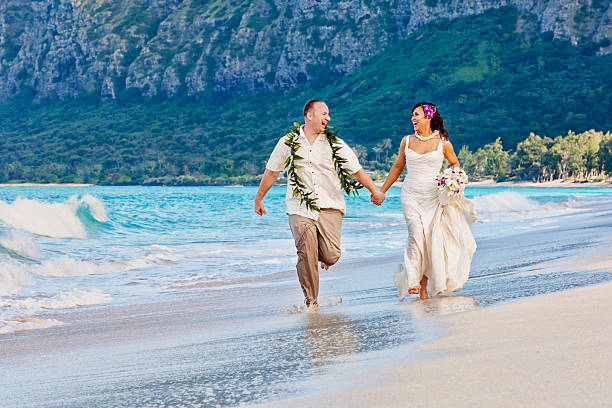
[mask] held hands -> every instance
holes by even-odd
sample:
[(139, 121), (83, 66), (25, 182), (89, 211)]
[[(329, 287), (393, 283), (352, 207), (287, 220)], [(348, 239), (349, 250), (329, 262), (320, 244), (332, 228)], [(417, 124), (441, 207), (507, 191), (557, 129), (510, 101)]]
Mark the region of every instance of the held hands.
[[(376, 188), (376, 191), (371, 194), (371, 202), (378, 206), (382, 204), (385, 199), (385, 194)], [(254, 209), (255, 213), (261, 216), (265, 215), (266, 211), (262, 200), (257, 198), (256, 197), (254, 204)]]
[(380, 206), (383, 202), (385, 198), (385, 193), (381, 192), (380, 190), (376, 190), (375, 192), (371, 194), (371, 202), (378, 206)]

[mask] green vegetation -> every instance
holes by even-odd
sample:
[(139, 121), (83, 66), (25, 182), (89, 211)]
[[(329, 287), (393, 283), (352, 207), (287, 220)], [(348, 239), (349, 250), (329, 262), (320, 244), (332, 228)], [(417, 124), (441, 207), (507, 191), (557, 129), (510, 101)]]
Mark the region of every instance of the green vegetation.
[(499, 138), (472, 153), (465, 145), (458, 153), (458, 157), (462, 166), (473, 180), (492, 178), (498, 181), (513, 180), (549, 181), (557, 179), (583, 181), (607, 179), (612, 173), (612, 133), (591, 130), (578, 134), (571, 131), (566, 135), (553, 138), (543, 137), (532, 133), (524, 140), (518, 144), (515, 151), (505, 151)]
[(551, 34), (538, 34), (532, 19), (508, 7), (475, 16), (431, 23), (367, 61), (357, 72), (340, 78), (331, 76), (325, 66), (312, 66), (312, 79), (283, 94), (254, 94), (242, 96), (199, 94), (194, 101), (182, 92), (170, 100), (150, 100), (139, 95), (134, 89), (119, 89), (115, 101), (102, 101), (94, 94), (70, 101), (48, 100), (35, 104), (31, 95), (24, 94), (0, 105), (0, 182), (82, 182), (100, 184), (187, 184), (256, 182), (276, 141), (287, 132), (294, 121), (300, 121), (303, 102), (314, 97), (329, 102), (334, 128), (357, 152), (364, 165), (383, 174), (404, 135), (411, 131), (410, 108), (420, 100), (437, 103), (456, 150), (464, 152), (462, 161), (468, 168), (468, 151), (476, 164), (470, 173), (474, 177), (545, 179), (561, 177), (594, 177), (603, 170), (610, 174), (611, 141), (604, 134), (595, 154), (572, 150), (573, 133), (593, 129), (612, 130), (612, 55), (596, 55), (597, 46), (576, 47), (567, 42), (552, 40)]
[[(564, 136), (560, 135), (554, 138), (540, 136), (532, 133), (524, 140), (518, 143), (515, 150), (504, 150), (501, 137), (473, 151), (465, 144), (456, 152), (461, 166), (465, 169), (472, 181), (491, 179), (498, 181), (517, 181), (521, 180), (539, 182), (556, 180), (593, 181), (610, 180), (612, 173), (612, 133), (592, 130), (577, 134), (571, 131)], [(398, 153), (389, 156), (391, 139), (386, 139), (378, 143), (373, 149), (376, 155), (374, 160), (366, 161), (373, 178), (379, 181), (383, 181), (391, 167), (397, 160)], [(357, 145), (354, 149), (362, 162), (364, 157), (363, 146)], [(445, 168), (449, 164), (445, 160)]]

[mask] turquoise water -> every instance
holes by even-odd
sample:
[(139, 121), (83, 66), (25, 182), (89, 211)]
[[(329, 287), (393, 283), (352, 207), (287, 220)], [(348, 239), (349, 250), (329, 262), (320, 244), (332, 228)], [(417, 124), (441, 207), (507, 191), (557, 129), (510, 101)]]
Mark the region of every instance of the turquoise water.
[[(194, 290), (251, 282), (256, 279), (264, 285), (267, 277), (292, 272), (297, 259), (284, 212), (285, 186), (274, 186), (264, 200), (268, 214), (262, 218), (253, 213), (254, 187), (93, 187), (4, 187), (0, 192), (0, 334), (63, 324), (59, 318), (36, 319), (39, 313), (107, 304), (135, 304), (148, 302), (163, 296), (171, 299)], [(477, 241), (506, 238), (527, 231), (554, 228), (567, 216), (584, 212), (584, 208), (612, 202), (612, 189), (589, 187), (531, 187), (469, 186), (465, 194), (475, 201), (480, 219), (472, 228)], [(399, 199), (400, 189), (393, 187), (382, 207), (371, 205), (368, 194), (347, 199), (347, 213), (344, 219), (341, 263), (362, 262), (379, 259), (398, 259), (407, 238)], [(479, 260), (477, 251), (472, 277), (494, 272)]]
[(407, 238), (397, 187), (391, 189), (382, 208), (372, 205), (367, 196), (347, 199), (347, 213), (343, 222), (342, 257), (338, 265), (321, 274), (320, 313), (300, 313), (302, 297), (295, 273), (296, 254), (284, 211), (284, 186), (275, 186), (264, 201), (269, 214), (261, 218), (253, 212), (252, 201), (257, 187), (20, 187), (0, 188), (0, 347), (0, 365), (6, 370), (0, 381), (0, 399), (6, 407), (159, 406), (235, 406), (337, 389), (351, 390), (363, 369), (408, 361), (415, 355), (403, 348), (436, 335), (432, 317), (487, 306), (514, 299), (612, 280), (610, 268), (576, 260), (609, 258), (612, 235), (612, 189), (589, 187), (542, 187), (470, 186), (465, 192), (476, 204), (480, 220), (472, 226), (478, 247), (473, 260), (470, 278), (459, 294), (425, 301), (399, 301), (391, 280)]

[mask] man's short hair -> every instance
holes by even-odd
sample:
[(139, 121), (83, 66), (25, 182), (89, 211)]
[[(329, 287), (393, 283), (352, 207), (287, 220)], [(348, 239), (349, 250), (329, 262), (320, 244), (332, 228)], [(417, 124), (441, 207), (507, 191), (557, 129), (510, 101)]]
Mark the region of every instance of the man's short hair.
[(315, 103), (323, 103), (323, 101), (314, 99), (307, 101), (304, 107), (303, 111), (303, 115), (306, 116), (307, 113), (312, 110)]

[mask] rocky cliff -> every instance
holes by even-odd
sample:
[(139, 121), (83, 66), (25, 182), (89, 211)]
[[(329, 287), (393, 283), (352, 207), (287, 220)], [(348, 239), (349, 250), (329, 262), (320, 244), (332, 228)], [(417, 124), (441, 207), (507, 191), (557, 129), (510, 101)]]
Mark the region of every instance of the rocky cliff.
[(395, 41), (404, 38), (429, 21), (445, 18), (452, 19), (481, 13), (489, 9), (510, 5), (529, 15), (541, 32), (551, 32), (555, 38), (569, 39), (574, 44), (586, 43), (598, 48), (599, 54), (612, 51), (612, 11), (609, 0), (385, 0), (23, 0), (3, 0), (0, 4), (0, 101), (24, 91), (40, 98), (72, 98), (86, 93), (112, 99), (122, 92), (136, 92), (148, 97), (166, 99), (178, 94), (196, 97), (206, 93), (238, 94), (264, 90), (279, 91), (322, 76), (341, 76), (354, 71), (365, 61)]

